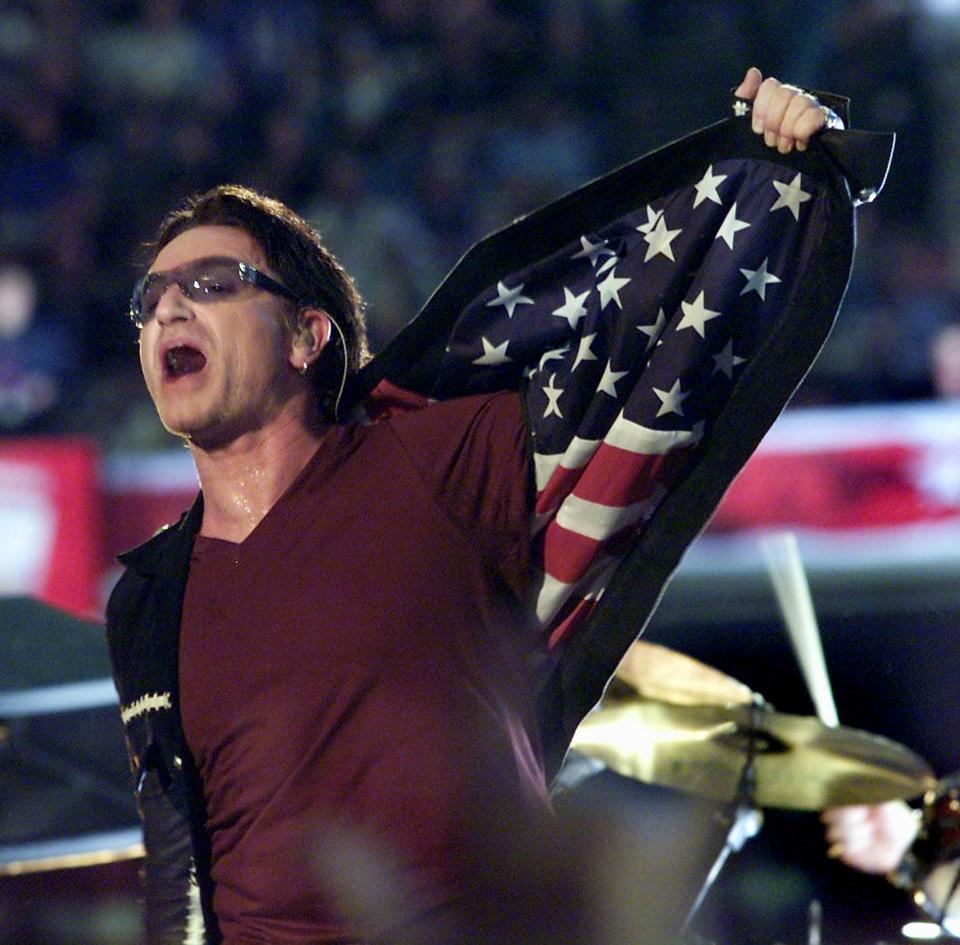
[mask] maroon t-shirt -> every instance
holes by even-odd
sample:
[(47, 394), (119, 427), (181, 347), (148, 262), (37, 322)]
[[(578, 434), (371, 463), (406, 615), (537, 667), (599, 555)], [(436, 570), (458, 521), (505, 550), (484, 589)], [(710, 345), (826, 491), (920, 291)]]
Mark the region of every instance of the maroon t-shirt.
[(533, 645), (522, 602), (528, 577), (529, 515), (525, 437), (519, 397), (502, 393), (437, 404), (373, 424), (332, 427), (296, 481), (242, 544), (199, 537), (191, 562), (180, 644), (181, 707), (185, 732), (203, 781), (213, 853), (214, 903), (227, 943), (349, 942), (355, 939), (328, 902), (314, 865), (319, 824), (334, 820), (398, 856), (405, 893), (423, 911), (455, 900), (468, 856), (471, 813), (483, 793), (520, 810), (542, 811), (547, 804), (528, 676)]

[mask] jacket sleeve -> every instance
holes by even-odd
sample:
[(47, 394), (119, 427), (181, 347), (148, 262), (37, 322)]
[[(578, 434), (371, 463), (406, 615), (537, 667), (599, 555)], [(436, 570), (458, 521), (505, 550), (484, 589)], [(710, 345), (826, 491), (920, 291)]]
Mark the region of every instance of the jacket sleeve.
[(893, 137), (862, 132), (824, 131), (805, 152), (780, 155), (752, 133), (745, 103), (734, 103), (734, 116), (647, 155), (511, 225), (473, 248), (436, 291), (421, 314), (357, 380), (367, 413), (376, 414), (382, 399), (402, 403), (411, 390), (427, 401), (505, 387), (521, 390), (525, 399), (536, 477), (536, 508), (531, 537), (539, 574), (531, 603), (541, 644), (540, 711), (549, 765), (555, 771), (577, 724), (597, 700), (630, 643), (640, 634), (684, 551), (702, 529), (732, 480), (793, 393), (825, 341), (845, 292), (853, 257), (855, 207), (879, 192), (892, 153)]
[(220, 940), (212, 912), (199, 784), (180, 729), (177, 701), (176, 637), (179, 622), (180, 576), (144, 575), (129, 567), (112, 593), (107, 610), (107, 637), (131, 765), (136, 801), (142, 824), (146, 856), (142, 874), (144, 893), (144, 945), (212, 945)]
[(190, 824), (173, 802), (164, 785), (166, 777), (160, 769), (150, 769), (143, 772), (137, 792), (137, 800), (143, 826), (146, 856), (143, 874), (144, 898), (144, 945), (207, 945), (219, 939), (207, 934), (197, 868), (193, 853), (193, 836)]

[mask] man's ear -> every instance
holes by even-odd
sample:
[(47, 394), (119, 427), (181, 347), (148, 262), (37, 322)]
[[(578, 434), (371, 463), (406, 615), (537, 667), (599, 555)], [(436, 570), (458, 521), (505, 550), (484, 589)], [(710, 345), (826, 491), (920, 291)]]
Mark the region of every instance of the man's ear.
[(332, 328), (330, 319), (324, 311), (319, 309), (305, 309), (298, 315), (298, 326), (295, 331), (289, 357), (291, 365), (301, 374), (305, 374), (313, 362), (318, 358), (330, 339)]

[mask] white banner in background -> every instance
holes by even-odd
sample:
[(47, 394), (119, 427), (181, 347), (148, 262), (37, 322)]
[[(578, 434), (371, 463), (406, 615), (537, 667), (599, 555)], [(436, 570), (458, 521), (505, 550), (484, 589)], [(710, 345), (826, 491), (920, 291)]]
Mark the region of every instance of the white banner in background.
[(57, 517), (53, 485), (45, 469), (35, 465), (0, 459), (0, 535), (4, 536), (0, 544), (0, 595), (38, 595), (44, 586), (53, 554)]

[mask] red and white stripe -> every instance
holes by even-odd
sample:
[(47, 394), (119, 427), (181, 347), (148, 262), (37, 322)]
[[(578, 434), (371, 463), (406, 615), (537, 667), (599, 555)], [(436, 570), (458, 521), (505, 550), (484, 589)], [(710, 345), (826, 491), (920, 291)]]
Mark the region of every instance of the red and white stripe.
[(547, 633), (550, 647), (555, 646), (586, 618), (601, 596), (625, 546), (622, 539), (635, 536), (645, 526), (703, 435), (702, 423), (689, 431), (658, 431), (629, 420), (621, 412), (602, 441), (574, 439), (565, 454), (535, 455), (537, 486), (534, 526), (543, 575), (537, 589), (535, 611), (538, 626)]

